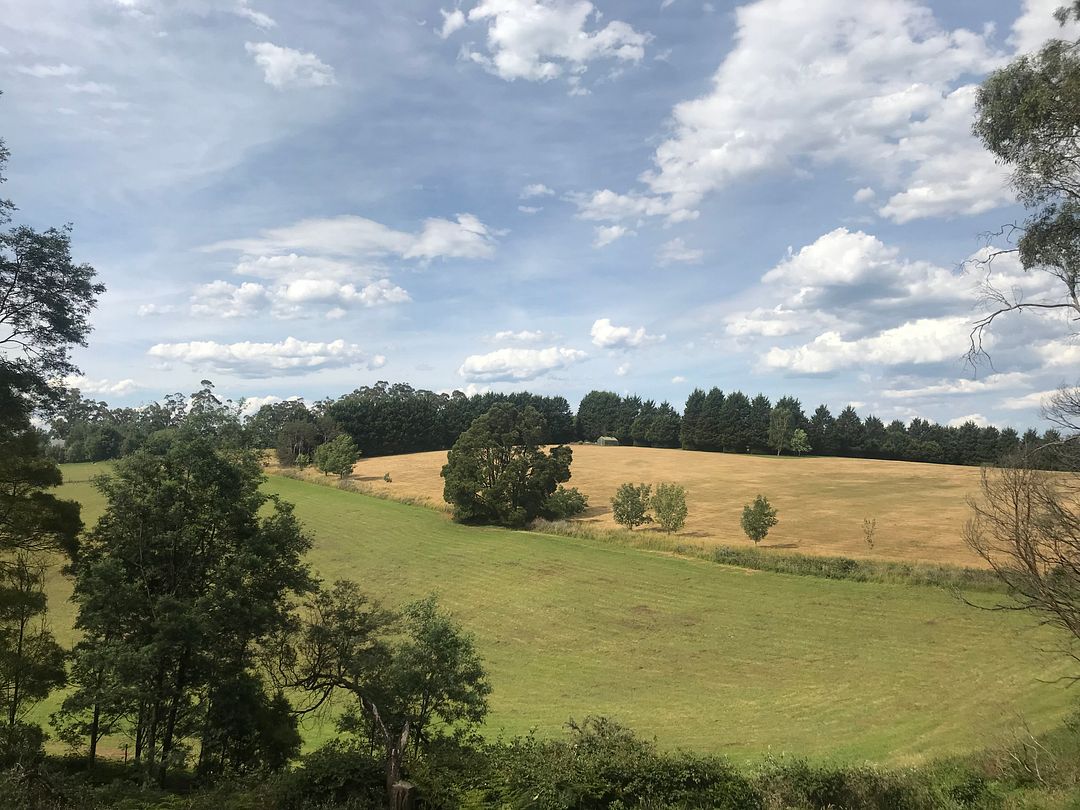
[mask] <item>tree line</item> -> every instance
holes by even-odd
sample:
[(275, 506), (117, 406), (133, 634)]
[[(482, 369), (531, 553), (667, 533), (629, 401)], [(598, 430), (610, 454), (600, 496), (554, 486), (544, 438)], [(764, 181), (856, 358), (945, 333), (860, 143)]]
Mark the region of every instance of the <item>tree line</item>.
[[(958, 426), (936, 424), (920, 418), (887, 422), (873, 415), (861, 416), (852, 405), (835, 414), (823, 403), (808, 415), (797, 397), (785, 396), (773, 402), (763, 394), (696, 389), (690, 394), (681, 413), (669, 403), (597, 390), (587, 393), (574, 414), (565, 398), (523, 392), (466, 396), (463, 392), (437, 393), (403, 384), (378, 383), (357, 389), (337, 399), (324, 399), (310, 405), (298, 399), (266, 404), (242, 418), (243, 401), (219, 403), (228, 406), (231, 436), (250, 450), (275, 448), (282, 465), (312, 462), (316, 448), (346, 434), (365, 457), (449, 449), (477, 418), (499, 403), (535, 410), (541, 418), (540, 443), (553, 445), (615, 437), (623, 445), (741, 453), (779, 452), (966, 465), (993, 463), (1016, 450), (1058, 444), (1062, 437), (1056, 429), (1018, 431), (966, 422)], [(137, 450), (157, 431), (178, 426), (187, 411), (214, 392), (206, 380), (201, 390), (189, 396), (174, 394), (140, 407), (109, 407), (107, 403), (82, 397), (77, 390), (65, 392), (50, 420), (51, 453), (59, 462), (100, 461), (122, 457)], [(1056, 466), (1054, 453), (1044, 453), (1047, 466)]]
[[(623, 444), (718, 452), (756, 453), (786, 451), (811, 453), (816, 455), (901, 460), (964, 465), (990, 464), (1021, 448), (1060, 443), (1061, 433), (1051, 428), (1041, 434), (1031, 428), (1021, 436), (1014, 428), (981, 427), (970, 420), (959, 426), (944, 426), (917, 417), (906, 424), (898, 419), (887, 423), (872, 414), (862, 418), (853, 406), (846, 406), (836, 417), (824, 403), (807, 416), (798, 397), (783, 396), (774, 403), (762, 393), (751, 398), (739, 390), (726, 394), (715, 386), (708, 391), (698, 388), (689, 395), (681, 416), (666, 402), (659, 405), (634, 395), (624, 396), (605, 391), (592, 391), (582, 399), (575, 420), (579, 439), (593, 442), (601, 436), (612, 436)], [(1048, 464), (1055, 464), (1053, 454), (1044, 454)], [(798, 443), (805, 436), (805, 450)]]

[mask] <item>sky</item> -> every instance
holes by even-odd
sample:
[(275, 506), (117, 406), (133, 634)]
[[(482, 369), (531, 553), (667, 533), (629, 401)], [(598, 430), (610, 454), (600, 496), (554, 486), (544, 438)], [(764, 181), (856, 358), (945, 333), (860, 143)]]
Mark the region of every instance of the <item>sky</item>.
[(1005, 243), (992, 232), (1023, 218), (1007, 176), (971, 133), (976, 86), (987, 74), (1060, 31), (1051, 15), (1059, 0), (758, 0), (746, 3), (691, 0), (337, 0), (0, 0), (0, 133), (11, 153), (3, 193), (18, 205), (17, 221), (42, 228), (72, 222), (74, 257), (93, 265), (108, 289), (95, 313), (89, 346), (75, 355), (84, 375), (68, 382), (113, 405), (136, 405), (213, 379), (219, 392), (250, 404), (300, 396), (312, 401), (387, 379), (439, 391), (528, 390), (578, 399), (596, 387), (681, 404), (694, 386), (798, 396), (807, 407), (856, 405), (864, 416), (1023, 426), (1039, 423), (1041, 397), (1074, 379), (1080, 351), (1061, 317), (1030, 314), (998, 320), (984, 342), (990, 358), (975, 367), (964, 360), (984, 281), (1033, 301), (1054, 291), (1041, 274), (1025, 274), (1008, 254), (988, 265), (976, 260)]

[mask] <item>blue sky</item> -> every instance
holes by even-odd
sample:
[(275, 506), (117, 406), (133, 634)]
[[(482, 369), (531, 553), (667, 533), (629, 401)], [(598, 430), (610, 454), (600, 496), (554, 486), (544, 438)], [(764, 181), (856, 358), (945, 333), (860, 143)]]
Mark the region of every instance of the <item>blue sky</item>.
[[(322, 398), (386, 378), (436, 390), (532, 390), (577, 398), (596, 387), (682, 402), (694, 386), (799, 395), (806, 406), (854, 404), (883, 418), (964, 419), (1021, 426), (1038, 422), (1040, 396), (1072, 378), (1080, 353), (1060, 319), (1030, 315), (1002, 322), (989, 337), (993, 364), (973, 369), (963, 361), (983, 276), (959, 268), (986, 247), (982, 234), (1019, 217), (1004, 174), (970, 134), (974, 87), (991, 70), (1055, 34), (1054, 0), (911, 2), (903, 0), (763, 0), (742, 4), (693, 0), (512, 0), (312, 2), (265, 0), (0, 0), (0, 132), (12, 153), (5, 190), (33, 226), (73, 222), (76, 257), (94, 264), (107, 287), (76, 386), (114, 404), (135, 404), (212, 379), (229, 396)], [(992, 265), (992, 282), (1032, 299), (1050, 289), (1005, 258)]]

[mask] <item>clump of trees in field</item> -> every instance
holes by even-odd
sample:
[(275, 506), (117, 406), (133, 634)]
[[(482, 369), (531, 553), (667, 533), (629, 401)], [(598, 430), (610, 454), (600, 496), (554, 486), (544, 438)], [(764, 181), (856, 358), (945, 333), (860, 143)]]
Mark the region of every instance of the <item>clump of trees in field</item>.
[(542, 415), (529, 405), (523, 409), (509, 403), (497, 403), (488, 411), (476, 419), (453, 445), (441, 473), (444, 480), (444, 499), (452, 507), (455, 520), (470, 523), (487, 523), (520, 528), (538, 517), (550, 515), (548, 500), (555, 496), (554, 506), (560, 510), (576, 507), (577, 499), (565, 492), (557, 496), (558, 486), (571, 478), (572, 449), (562, 444), (546, 452), (541, 446), (546, 430)]
[(360, 457), (360, 452), (349, 435), (341, 434), (333, 439), (318, 446), (314, 454), (314, 462), (317, 469), (327, 475), (336, 475), (343, 479), (349, 476)]
[(653, 485), (644, 483), (639, 484), (625, 483), (619, 487), (611, 502), (612, 513), (615, 522), (631, 530), (641, 525), (656, 522), (665, 532), (672, 533), (680, 531), (684, 526), (688, 513), (685, 488), (678, 483), (658, 483), (654, 489)]
[(764, 496), (759, 494), (752, 503), (745, 506), (741, 518), (741, 525), (747, 537), (757, 545), (767, 536), (771, 528), (778, 523), (777, 511)]

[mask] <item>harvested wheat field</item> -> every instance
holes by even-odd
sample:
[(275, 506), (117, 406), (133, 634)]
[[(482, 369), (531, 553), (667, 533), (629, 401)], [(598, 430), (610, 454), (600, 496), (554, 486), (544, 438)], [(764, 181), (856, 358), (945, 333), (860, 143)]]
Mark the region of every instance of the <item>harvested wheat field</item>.
[[(978, 490), (979, 468), (876, 460), (807, 457), (802, 458), (696, 452), (668, 449), (575, 445), (570, 484), (589, 496), (590, 508), (581, 520), (597, 527), (614, 527), (609, 502), (620, 483), (674, 481), (688, 488), (689, 519), (679, 539), (705, 544), (740, 544), (748, 542), (740, 527), (741, 508), (760, 493), (769, 498), (781, 519), (761, 546), (811, 553), (979, 566), (980, 560), (966, 548), (960, 535), (969, 513), (966, 498)], [(445, 451), (363, 459), (355, 467), (355, 478), (373, 491), (399, 499), (419, 499), (444, 508), (440, 470), (446, 459)], [(864, 541), (863, 518), (876, 519), (876, 538), (872, 551)], [(389, 473), (393, 483), (382, 480)]]

